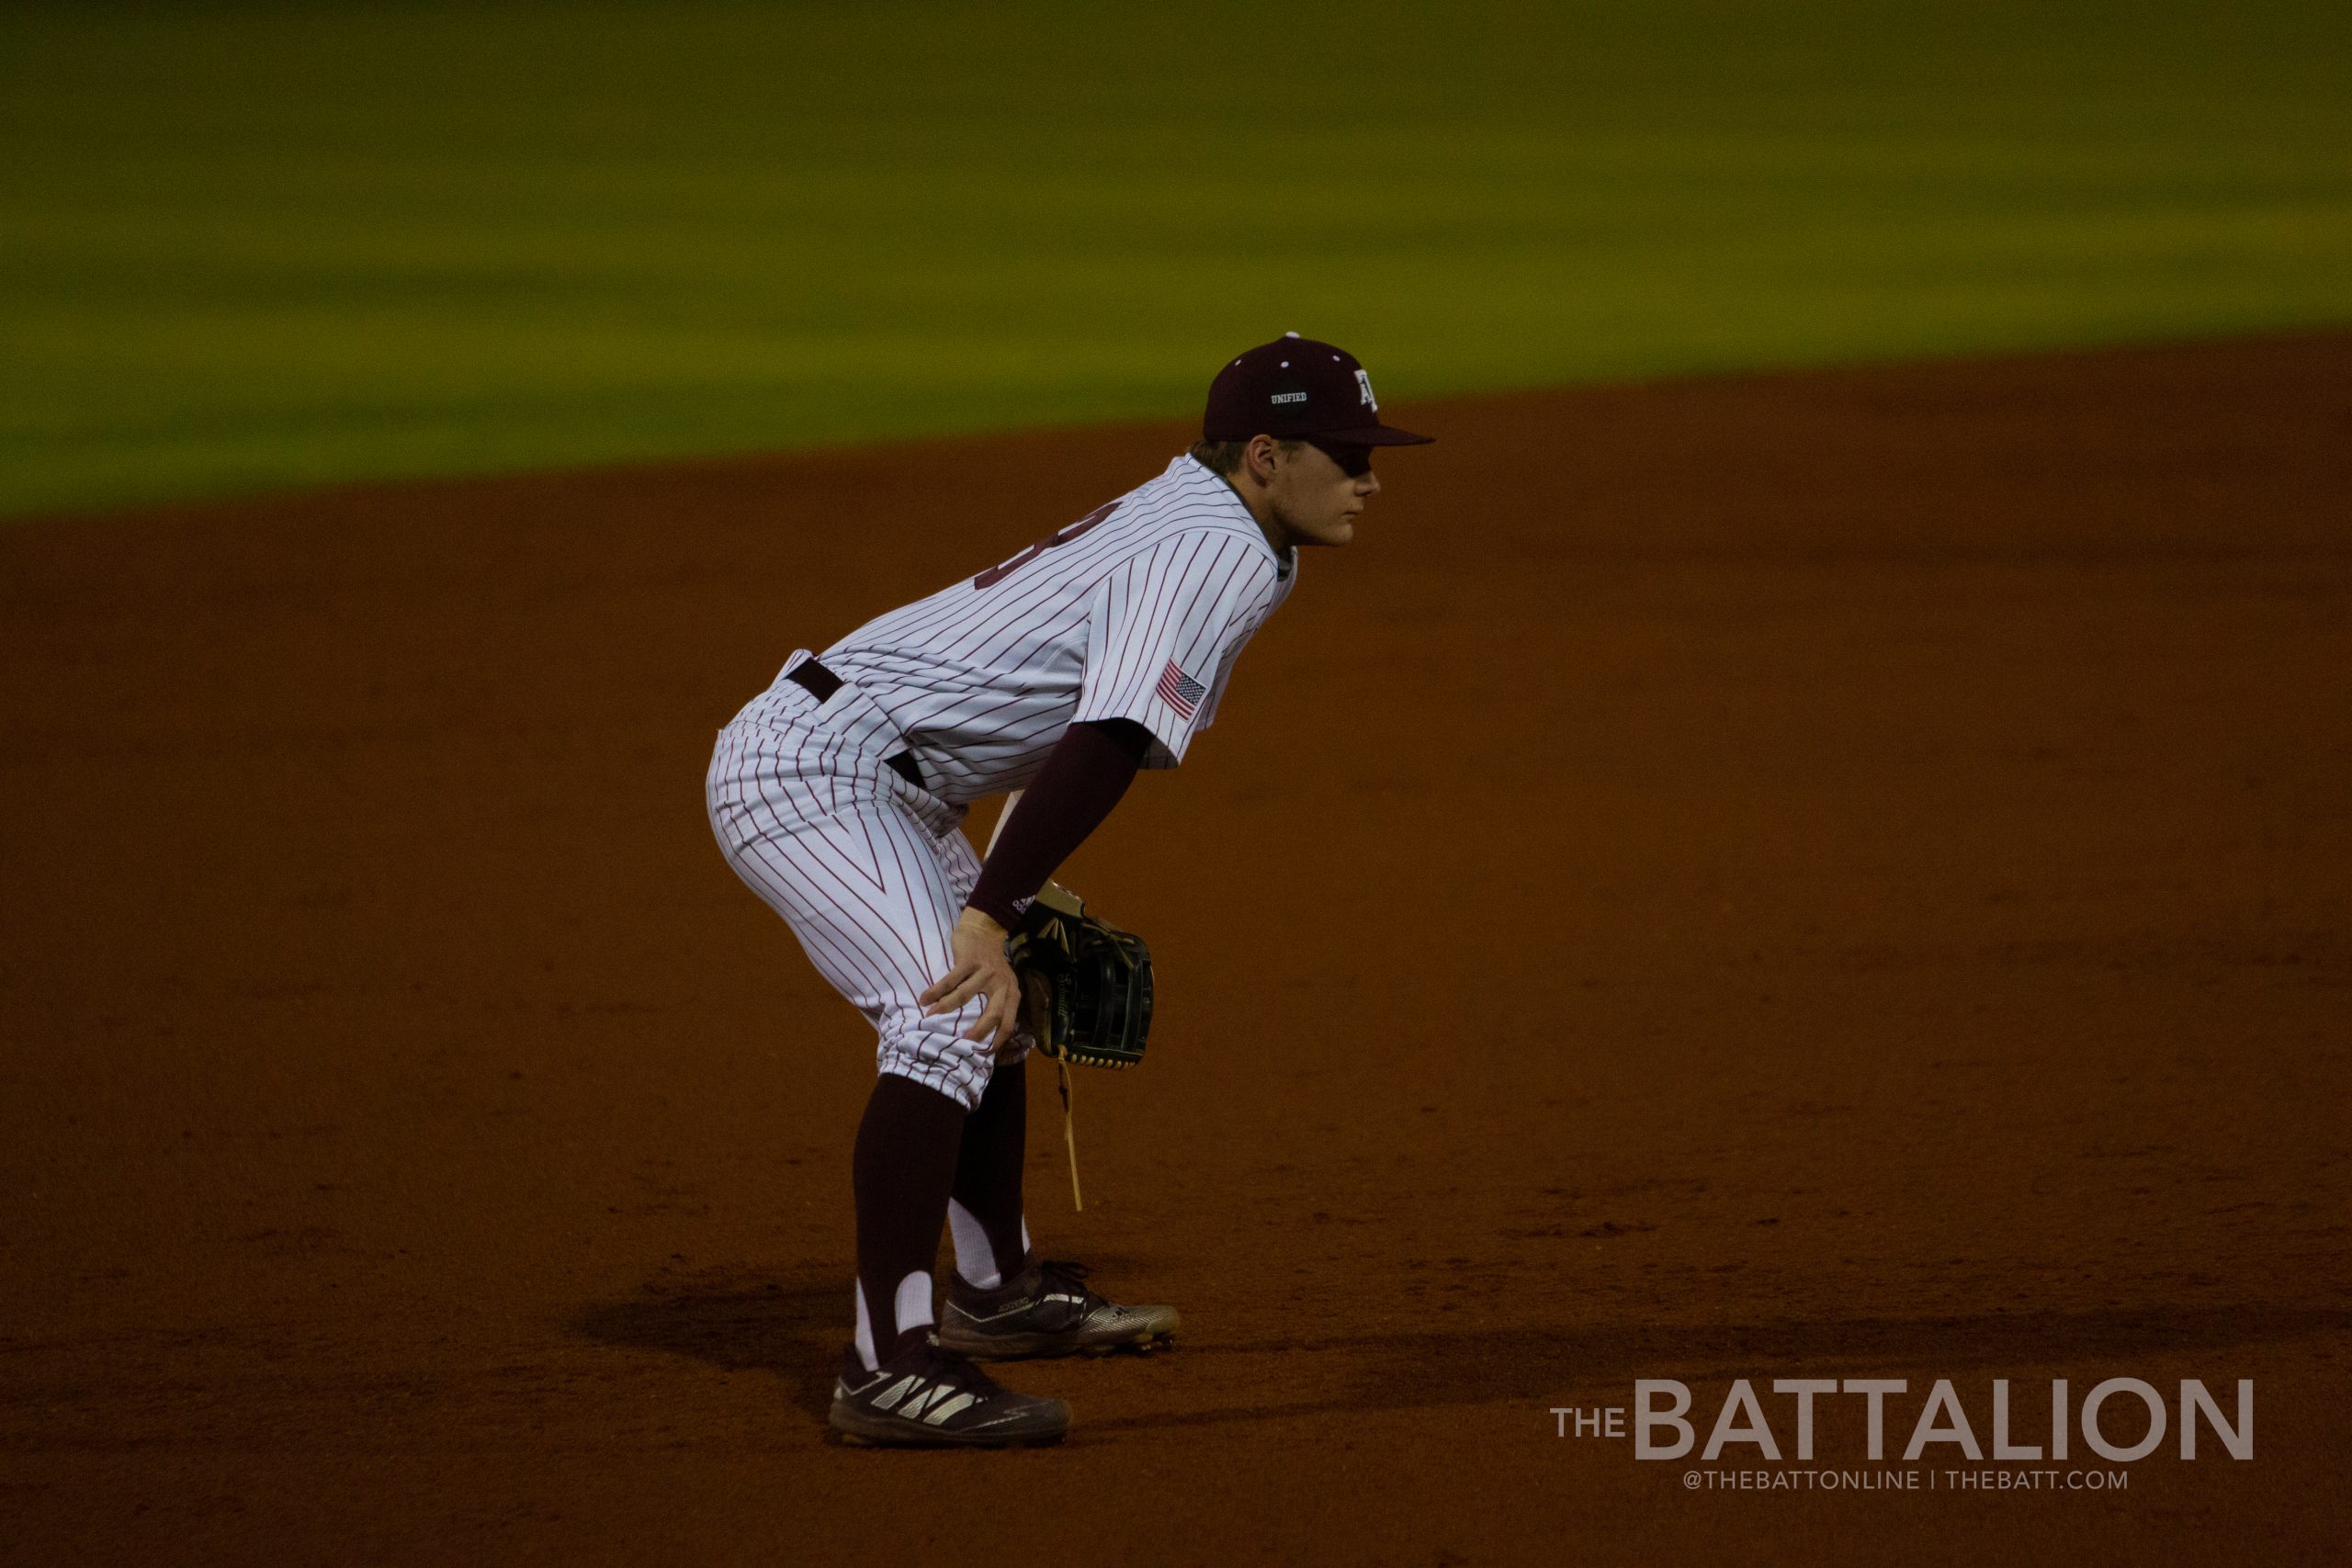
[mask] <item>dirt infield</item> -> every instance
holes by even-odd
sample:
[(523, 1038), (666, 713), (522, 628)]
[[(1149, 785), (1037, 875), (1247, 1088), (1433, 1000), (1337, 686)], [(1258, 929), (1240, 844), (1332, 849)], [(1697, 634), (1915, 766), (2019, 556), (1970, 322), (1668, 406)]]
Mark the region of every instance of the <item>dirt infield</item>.
[[(1081, 1427), (1058, 1452), (899, 1456), (830, 1446), (820, 1413), (849, 1300), (848, 1149), (872, 1042), (714, 852), (699, 797), (710, 735), (789, 651), (998, 558), (1155, 471), (1182, 437), (1168, 427), (328, 496), (0, 529), (6, 944), (0, 1087), (0, 1557), (11, 1562), (1566, 1562), (2331, 1561), (2352, 1523), (2335, 1472), (2352, 1442), (2352, 337), (2348, 336), (1479, 400), (1396, 412), (1444, 441), (1394, 457), (1357, 548), (1314, 557), (1185, 769), (1147, 778), (1066, 877), (1155, 942), (1165, 1011), (1150, 1065), (1080, 1089), (1090, 1208), (1072, 1217), (1045, 1082), (1032, 1139), (1033, 1227), (1115, 1292), (1181, 1303), (1189, 1336), (1165, 1358), (1023, 1369), (1007, 1381), (1073, 1400)], [(1794, 1472), (1792, 1403), (1765, 1379), (1891, 1377), (1890, 1448), (1947, 1376), (1988, 1451), (1993, 1379), (2012, 1381), (2018, 1441), (2047, 1441), (2049, 1382), (2257, 1383), (2256, 1456), (2096, 1461), (2124, 1491), (1886, 1491), (1884, 1476), (1968, 1467), (1952, 1445), (1868, 1463), (1858, 1395), (1822, 1401), (1820, 1458), (1872, 1488), (1723, 1492), (1708, 1474)], [(1754, 1379), (1787, 1457), (1638, 1461), (1629, 1441), (1555, 1437), (1555, 1406), (1627, 1406), (1638, 1377), (1689, 1382), (1703, 1438), (1732, 1379)], [(2126, 1395), (2105, 1428), (2125, 1441), (2146, 1422)]]

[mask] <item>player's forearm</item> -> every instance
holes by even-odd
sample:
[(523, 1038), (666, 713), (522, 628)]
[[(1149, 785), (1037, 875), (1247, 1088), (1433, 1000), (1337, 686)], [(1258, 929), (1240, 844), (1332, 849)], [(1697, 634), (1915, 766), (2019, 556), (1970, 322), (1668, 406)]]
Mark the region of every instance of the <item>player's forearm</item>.
[(1018, 923), (1019, 910), (1108, 815), (1126, 791), (1150, 743), (1149, 732), (1129, 720), (1072, 724), (1055, 746), (1035, 780), (1026, 788), (989, 854), (967, 905), (1009, 928)]

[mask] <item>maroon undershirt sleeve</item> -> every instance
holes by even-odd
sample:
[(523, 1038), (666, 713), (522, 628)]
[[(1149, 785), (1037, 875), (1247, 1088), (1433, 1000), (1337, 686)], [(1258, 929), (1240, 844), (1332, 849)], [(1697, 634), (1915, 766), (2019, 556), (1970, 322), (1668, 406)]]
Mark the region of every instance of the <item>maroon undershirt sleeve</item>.
[(1035, 780), (1026, 787), (998, 840), (967, 903), (1009, 929), (1019, 923), (1017, 906), (1033, 897), (1063, 862), (1109, 814), (1129, 786), (1151, 743), (1151, 732), (1133, 720), (1114, 719), (1071, 724), (1056, 744)]

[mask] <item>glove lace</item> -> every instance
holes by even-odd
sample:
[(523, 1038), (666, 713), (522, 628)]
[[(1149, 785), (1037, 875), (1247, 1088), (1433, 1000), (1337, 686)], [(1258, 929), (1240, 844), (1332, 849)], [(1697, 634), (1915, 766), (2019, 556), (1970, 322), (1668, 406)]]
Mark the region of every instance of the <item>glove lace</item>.
[(1065, 1142), (1072, 1187), (1074, 1210), (1081, 1213), (1083, 1208), (1075, 1146), (1071, 1085), (1067, 1064), (1057, 1055), (1055, 1060), (1059, 1093), (1064, 1112)]

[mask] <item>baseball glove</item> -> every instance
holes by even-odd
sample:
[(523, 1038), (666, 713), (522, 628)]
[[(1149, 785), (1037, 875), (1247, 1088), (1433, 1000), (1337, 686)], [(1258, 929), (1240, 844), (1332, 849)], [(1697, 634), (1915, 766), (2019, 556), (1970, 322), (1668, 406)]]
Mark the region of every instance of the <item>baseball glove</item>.
[(1131, 1067), (1141, 1060), (1147, 1043), (1153, 1006), (1152, 962), (1144, 940), (1086, 913), (1082, 899), (1057, 883), (1046, 883), (1007, 941), (1007, 953), (1023, 989), (1023, 1021), (1044, 1054), (1069, 1063), (1114, 1068)]

